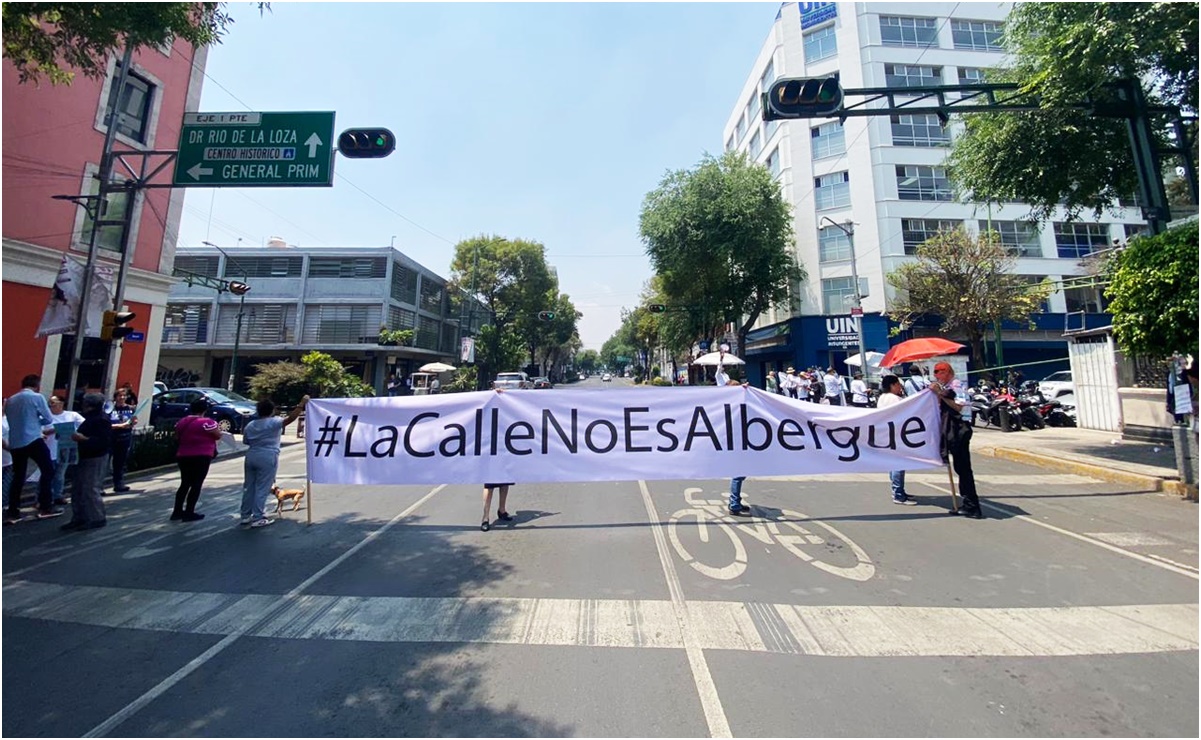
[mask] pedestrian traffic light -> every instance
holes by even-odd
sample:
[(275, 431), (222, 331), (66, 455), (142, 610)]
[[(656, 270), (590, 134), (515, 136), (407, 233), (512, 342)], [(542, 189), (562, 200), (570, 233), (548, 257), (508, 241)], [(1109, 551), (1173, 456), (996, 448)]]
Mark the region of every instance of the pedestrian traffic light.
[(542, 321), (553, 321), (555, 318), (555, 312), (551, 311), (539, 311), (538, 314), (538, 319)]
[(133, 333), (134, 329), (129, 326), (124, 326), (136, 317), (135, 312), (113, 311), (104, 311), (100, 338), (105, 341), (119, 340)]
[(228, 284), (228, 290), (235, 295), (243, 295), (250, 291), (250, 286), (244, 282), (236, 281), (230, 281)]
[(793, 119), (831, 117), (835, 115), (841, 110), (844, 96), (840, 81), (836, 76), (825, 78), (786, 78), (777, 80), (763, 96), (763, 120), (768, 121), (783, 119)]
[(647, 307), (650, 313), (661, 313), (666, 312), (667, 308), (665, 304), (651, 304)]
[(360, 129), (349, 129), (341, 133), (338, 140), (338, 150), (345, 158), (380, 158), (388, 156), (396, 149), (396, 138), (390, 130), (382, 128), (362, 128)]

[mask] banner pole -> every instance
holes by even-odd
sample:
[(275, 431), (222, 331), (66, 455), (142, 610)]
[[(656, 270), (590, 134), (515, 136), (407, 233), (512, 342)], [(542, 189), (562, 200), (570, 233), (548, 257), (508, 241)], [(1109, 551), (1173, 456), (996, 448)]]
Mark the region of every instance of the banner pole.
[(948, 461), (946, 468), (951, 489), (952, 505), (951, 513), (958, 513), (959, 509), (958, 501), (955, 482), (951, 465)]
[(311, 481), (308, 479), (306, 471), (306, 493), (305, 495), (307, 500), (306, 511), (307, 526), (312, 526), (312, 510), (313, 502)]

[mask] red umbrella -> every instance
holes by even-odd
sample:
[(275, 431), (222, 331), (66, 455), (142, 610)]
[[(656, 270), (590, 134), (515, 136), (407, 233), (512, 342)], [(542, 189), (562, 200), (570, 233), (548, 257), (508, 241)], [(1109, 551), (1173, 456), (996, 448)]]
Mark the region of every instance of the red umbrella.
[(891, 347), (879, 364), (882, 367), (892, 367), (902, 363), (916, 361), (942, 355), (954, 354), (965, 346), (942, 338), (919, 338), (905, 341)]

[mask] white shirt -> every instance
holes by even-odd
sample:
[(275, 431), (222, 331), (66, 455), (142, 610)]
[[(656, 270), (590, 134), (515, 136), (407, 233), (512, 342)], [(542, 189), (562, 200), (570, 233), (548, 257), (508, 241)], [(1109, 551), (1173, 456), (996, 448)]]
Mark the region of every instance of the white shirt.
[(869, 400), (868, 395), (868, 389), (866, 383), (861, 379), (854, 379), (851, 383), (852, 401), (855, 403), (867, 404)]
[(894, 393), (881, 393), (877, 400), (877, 409), (885, 408), (898, 403), (902, 400), (903, 397), (895, 395)]
[[(73, 422), (77, 430), (84, 420), (83, 416), (74, 411), (69, 410), (65, 410), (59, 414), (52, 414), (52, 419), (54, 424)], [(51, 459), (57, 461), (58, 445), (58, 438), (56, 433), (45, 438), (50, 454)]]
[[(7, 467), (13, 464), (12, 455), (6, 445), (3, 450), (3, 467)], [(2, 417), (3, 438), (5, 445), (9, 442), (9, 425), (7, 417)]]
[(716, 371), (715, 376), (715, 384), (718, 386), (723, 386), (727, 385), (730, 379), (723, 367), (719, 366)]
[(843, 391), (842, 381), (841, 377), (835, 374), (827, 374), (823, 375), (823, 383), (826, 397), (837, 397)]

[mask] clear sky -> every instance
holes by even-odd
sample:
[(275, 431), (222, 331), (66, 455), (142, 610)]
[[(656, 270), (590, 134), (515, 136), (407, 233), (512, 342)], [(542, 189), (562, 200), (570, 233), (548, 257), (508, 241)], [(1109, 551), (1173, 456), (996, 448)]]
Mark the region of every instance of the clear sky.
[(621, 307), (633, 307), (652, 272), (637, 230), (641, 202), (669, 170), (693, 168), (705, 153), (720, 154), (722, 129), (779, 9), (779, 3), (274, 3), (263, 17), (249, 2), (226, 5), (235, 20), (225, 41), (209, 51), (201, 112), (336, 110), (335, 134), (349, 127), (386, 126), (397, 135), (398, 149), (386, 159), (352, 160), (337, 157), (332, 188), (195, 188), (187, 192), (180, 237), (183, 247), (210, 241), (227, 249), (279, 236), (294, 245), (353, 247), (394, 245), (437, 274), (447, 276), (455, 243), (482, 233), (542, 242), (563, 290), (581, 311), (580, 335), (586, 349), (597, 349), (619, 327)]

